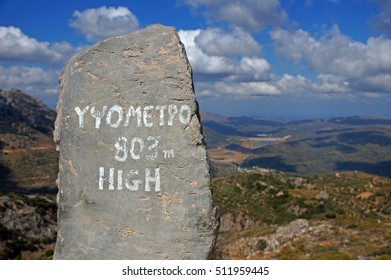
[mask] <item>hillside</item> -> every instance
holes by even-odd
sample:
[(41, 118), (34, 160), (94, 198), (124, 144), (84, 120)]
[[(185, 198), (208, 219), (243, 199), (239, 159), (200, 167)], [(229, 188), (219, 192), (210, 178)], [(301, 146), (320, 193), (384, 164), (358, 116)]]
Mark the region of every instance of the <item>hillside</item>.
[(56, 189), (55, 182), (58, 171), (58, 158), (52, 138), (53, 127), (55, 116), (55, 112), (47, 107), (40, 101), (18, 90), (13, 89), (9, 91), (0, 90), (0, 190), (18, 191), (24, 191), (30, 189), (36, 191), (40, 190), (45, 192)]
[(5, 194), (0, 193), (0, 259), (51, 259), (54, 251), (54, 246), (57, 234), (56, 231), (57, 227), (56, 220), (57, 207), (54, 196), (38, 194), (31, 195), (9, 193)]
[(237, 167), (248, 168), (257, 167), (282, 171), (301, 175), (356, 170), (383, 176), (391, 177), (391, 119), (362, 117), (358, 116), (323, 120), (319, 119), (290, 121), (241, 117), (225, 117), (213, 115), (206, 115), (203, 120), (205, 135), (208, 146), (210, 158), (220, 169), (222, 175), (226, 175)]
[(215, 201), (221, 212), (221, 226), (216, 249), (216, 258), (221, 259), (391, 259), (391, 179), (355, 172), (350, 172), (316, 176), (291, 176), (284, 173), (269, 172), (265, 173), (256, 173), (242, 173), (232, 176), (213, 179), (213, 188)]

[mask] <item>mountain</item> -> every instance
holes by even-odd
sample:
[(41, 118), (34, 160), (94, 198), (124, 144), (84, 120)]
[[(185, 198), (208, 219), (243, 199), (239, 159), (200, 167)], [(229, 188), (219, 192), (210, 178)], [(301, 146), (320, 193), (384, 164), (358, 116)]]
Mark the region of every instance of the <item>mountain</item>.
[(26, 94), (21, 91), (16, 89), (11, 89), (10, 91), (0, 90), (0, 121), (3, 127), (2, 132), (7, 128), (12, 130), (12, 123), (17, 123), (33, 129), (45, 134), (50, 135), (53, 130), (53, 125), (55, 118), (55, 112), (42, 103), (39, 99)]
[(31, 190), (35, 192), (40, 190), (45, 192), (49, 190), (55, 191), (56, 188), (55, 183), (58, 171), (58, 158), (52, 138), (53, 126), (55, 118), (55, 112), (47, 107), (39, 100), (15, 89), (12, 89), (8, 91), (0, 90), (0, 191), (26, 191)]
[(391, 119), (381, 118), (374, 118), (358, 116), (338, 118), (333, 118), (326, 120), (320, 119), (290, 120), (279, 120), (242, 117), (217, 117), (212, 115), (203, 118), (204, 131), (209, 150), (209, 156), (224, 174), (233, 170), (238, 167), (247, 168), (264, 168), (299, 174), (318, 174), (330, 172), (358, 170), (364, 172), (391, 177)]

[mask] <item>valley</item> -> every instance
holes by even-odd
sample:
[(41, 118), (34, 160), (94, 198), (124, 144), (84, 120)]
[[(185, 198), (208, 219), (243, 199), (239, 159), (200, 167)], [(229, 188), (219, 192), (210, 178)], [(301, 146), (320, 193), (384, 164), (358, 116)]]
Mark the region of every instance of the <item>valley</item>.
[(294, 121), (282, 120), (269, 120), (245, 117), (226, 117), (211, 115), (207, 115), (203, 117), (204, 130), (210, 158), (222, 170), (229, 169), (261, 167), (300, 175), (317, 174), (342, 171), (352, 171), (356, 170), (384, 176), (391, 177), (391, 119), (358, 117), (334, 118), (326, 120), (298, 120)]

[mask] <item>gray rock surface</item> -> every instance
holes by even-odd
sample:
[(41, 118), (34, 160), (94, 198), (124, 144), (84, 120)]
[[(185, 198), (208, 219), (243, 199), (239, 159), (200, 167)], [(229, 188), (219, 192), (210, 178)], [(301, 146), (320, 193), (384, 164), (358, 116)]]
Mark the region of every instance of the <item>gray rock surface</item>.
[(209, 257), (214, 246), (218, 225), (211, 197), (209, 167), (193, 86), (191, 69), (184, 48), (174, 28), (160, 25), (154, 25), (145, 29), (105, 40), (89, 48), (72, 58), (60, 76), (61, 92), (58, 104), (54, 138), (59, 146), (60, 154), (58, 188), (58, 234), (54, 259), (205, 259)]

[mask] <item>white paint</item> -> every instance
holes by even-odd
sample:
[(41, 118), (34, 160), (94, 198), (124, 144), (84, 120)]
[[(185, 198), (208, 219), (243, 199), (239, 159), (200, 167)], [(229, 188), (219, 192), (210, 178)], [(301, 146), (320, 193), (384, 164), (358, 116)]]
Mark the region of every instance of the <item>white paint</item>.
[(96, 119), (95, 126), (96, 129), (99, 129), (101, 124), (101, 120), (104, 116), (107, 110), (107, 106), (103, 106), (102, 111), (96, 111), (95, 106), (92, 106), (90, 112), (91, 116)]
[(141, 184), (142, 184), (142, 180), (133, 180), (130, 182), (131, 177), (135, 176), (133, 175), (139, 175), (138, 170), (130, 170), (130, 171), (127, 175), (125, 183), (127, 189), (131, 191), (138, 191)]
[[(121, 107), (117, 105), (114, 105), (109, 109), (106, 120), (106, 123), (110, 126), (114, 128), (118, 128), (121, 122), (122, 122), (123, 116), (123, 111)], [(118, 115), (117, 121), (114, 123), (112, 123), (112, 116), (115, 111)]]
[(166, 123), (170, 126), (174, 125), (173, 124), (173, 122), (174, 116), (178, 113), (178, 109), (176, 105), (169, 105), (168, 108), (168, 112), (169, 116), (168, 123)]
[(160, 168), (155, 168), (155, 174), (153, 178), (151, 175), (151, 170), (148, 168), (146, 168), (145, 173), (145, 191), (151, 191), (151, 188), (150, 183), (154, 183), (155, 185), (155, 192), (159, 192), (161, 191), (160, 184)]
[(145, 106), (143, 112), (143, 116), (144, 126), (148, 127), (152, 127), (153, 126), (153, 122), (151, 122), (151, 117), (152, 119), (151, 112), (154, 108), (154, 106)]
[(129, 126), (129, 122), (131, 117), (137, 117), (137, 126), (140, 127), (142, 126), (142, 113), (141, 108), (140, 106), (136, 107), (136, 110), (133, 106), (129, 106), (127, 116), (126, 114), (126, 119), (124, 123), (124, 126), (127, 127)]
[(126, 161), (126, 160), (128, 156), (128, 141), (126, 137), (119, 137), (115, 144), (116, 152), (114, 158), (118, 161), (122, 162)]
[(118, 169), (117, 172), (118, 183), (117, 184), (117, 190), (122, 190), (122, 180), (123, 170)]
[[(136, 160), (140, 159), (145, 146), (144, 142), (141, 138), (137, 137), (134, 137), (131, 142), (131, 146), (130, 153), (131, 157)], [(136, 148), (136, 144), (137, 142), (139, 147), (138, 150), (139, 150), (137, 154)]]
[(152, 152), (148, 155), (146, 155), (147, 160), (154, 160), (156, 159), (158, 155), (158, 151), (157, 148), (159, 144), (159, 142), (160, 136), (155, 136), (157, 137), (152, 136), (148, 136), (148, 141), (153, 141), (152, 146), (151, 144), (148, 148), (148, 150)]
[(159, 118), (159, 126), (164, 126), (164, 116), (165, 116), (164, 112), (167, 108), (167, 105), (157, 105), (156, 108), (156, 110), (160, 111)]
[[(160, 136), (148, 136), (146, 141), (139, 137), (134, 137), (130, 142), (130, 149), (129, 144), (127, 137), (119, 137), (115, 143), (114, 146), (116, 149), (114, 157), (117, 161), (121, 162), (125, 162), (128, 158), (129, 153), (133, 160), (137, 160), (141, 159), (145, 155), (146, 160), (155, 160), (158, 155), (158, 148)], [(147, 151), (145, 154), (144, 151), (147, 143)]]
[[(107, 190), (115, 190), (115, 180), (117, 183), (117, 190), (123, 190), (124, 180), (125, 182), (125, 187), (130, 191), (139, 191), (142, 185), (144, 181), (140, 179), (139, 169), (134, 169), (130, 170), (126, 175), (125, 181), (123, 178), (124, 171), (117, 168), (117, 178), (115, 178), (115, 168), (109, 168), (109, 177), (105, 176), (105, 168), (100, 166), (99, 171), (99, 190), (105, 190), (105, 182), (108, 181)], [(160, 168), (153, 168), (154, 174), (152, 176), (152, 169), (146, 167), (144, 177), (145, 180), (144, 189), (147, 192), (151, 192), (153, 184), (154, 186), (154, 192), (161, 192), (161, 183)]]
[(165, 159), (175, 158), (173, 157), (175, 157), (174, 150), (163, 150), (163, 155)]
[[(186, 125), (190, 123), (191, 117), (191, 110), (190, 106), (186, 105), (182, 105), (180, 108), (179, 113), (179, 120), (182, 124)], [(185, 116), (184, 114), (185, 112)]]
[(81, 111), (79, 107), (75, 107), (75, 110), (79, 117), (79, 127), (82, 128), (84, 127), (84, 114), (89, 110), (89, 106), (87, 106), (82, 110)]
[(104, 188), (104, 181), (109, 181), (109, 185), (108, 189), (110, 190), (114, 190), (114, 173), (115, 169), (114, 168), (110, 168), (109, 175), (109, 177), (106, 177), (105, 175), (105, 171), (103, 167), (100, 167), (99, 170), (99, 190), (103, 190)]
[[(82, 111), (79, 106), (74, 108), (78, 116), (80, 128), (84, 128), (86, 124), (87, 118), (86, 112), (90, 109), (90, 114), (95, 120), (95, 128), (99, 129), (103, 125), (102, 120), (106, 115), (106, 120), (105, 124), (112, 128), (117, 128), (121, 126), (127, 127), (131, 125), (132, 120), (135, 122), (134, 126), (151, 128), (157, 125), (162, 126), (172, 126), (176, 123), (186, 125), (190, 123), (192, 115), (192, 111), (190, 106), (185, 104), (179, 107), (173, 103), (168, 105), (155, 105), (157, 106), (149, 105), (144, 107), (138, 106), (130, 106), (127, 108), (120, 107), (119, 105), (114, 105), (109, 108), (105, 104), (100, 111), (94, 106), (90, 107), (86, 106)], [(158, 110), (158, 114), (153, 112)]]

